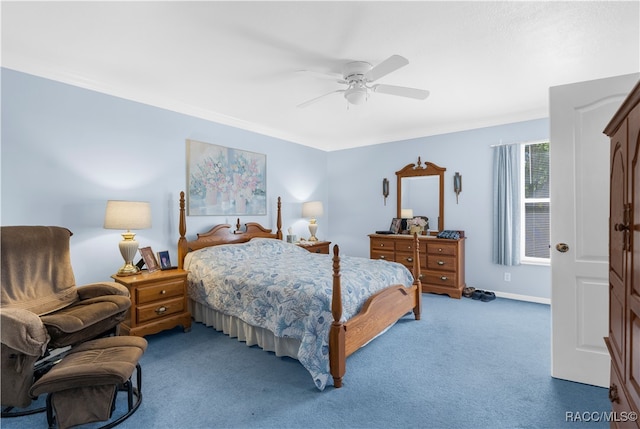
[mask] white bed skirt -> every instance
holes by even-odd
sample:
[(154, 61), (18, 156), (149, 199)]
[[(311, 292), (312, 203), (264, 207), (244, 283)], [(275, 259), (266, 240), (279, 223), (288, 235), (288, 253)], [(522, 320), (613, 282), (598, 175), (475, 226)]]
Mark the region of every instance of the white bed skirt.
[(300, 340), (289, 338), (283, 338), (277, 337), (268, 329), (253, 326), (234, 316), (230, 316), (208, 307), (198, 302), (188, 299), (189, 311), (196, 322), (202, 323), (232, 337), (236, 337), (240, 341), (245, 342), (247, 346), (257, 345), (265, 351), (273, 352), (278, 356), (285, 356), (297, 359), (300, 344)]

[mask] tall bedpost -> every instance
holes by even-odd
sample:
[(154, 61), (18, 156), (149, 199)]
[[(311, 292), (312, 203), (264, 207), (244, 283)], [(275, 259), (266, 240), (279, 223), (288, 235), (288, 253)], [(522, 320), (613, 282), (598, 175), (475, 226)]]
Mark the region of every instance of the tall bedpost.
[(340, 267), (339, 248), (336, 244), (333, 248), (333, 278), (332, 311), (333, 321), (330, 330), (329, 339), (330, 369), (334, 382), (334, 386), (338, 388), (342, 387), (342, 379), (346, 371), (346, 360), (345, 325), (341, 323), (342, 313), (341, 285), (340, 280)]
[(277, 228), (277, 232), (276, 232), (278, 240), (282, 240), (283, 236), (281, 228), (282, 228), (281, 206), (281, 197), (278, 197), (277, 202), (277, 222), (276, 224)]
[(420, 260), (419, 256), (420, 254), (419, 250), (420, 242), (417, 233), (414, 233), (414, 245), (413, 266), (414, 284), (416, 287), (416, 304), (413, 310), (416, 320), (420, 320), (421, 314), (421, 304), (422, 292), (421, 279)]
[(184, 191), (180, 191), (179, 214), (179, 229), (180, 237), (178, 243), (178, 268), (181, 269), (183, 268), (184, 261), (187, 251), (186, 228), (185, 205), (185, 195)]

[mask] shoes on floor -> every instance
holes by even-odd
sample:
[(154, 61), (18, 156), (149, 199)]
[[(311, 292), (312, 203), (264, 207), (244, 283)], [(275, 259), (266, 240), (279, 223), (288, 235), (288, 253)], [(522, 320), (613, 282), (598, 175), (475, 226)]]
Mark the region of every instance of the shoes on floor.
[(481, 298), (480, 299), (481, 301), (486, 302), (494, 300), (496, 297), (495, 293), (490, 291), (484, 291), (484, 292)]
[(476, 300), (480, 300), (484, 294), (485, 291), (481, 290), (474, 290), (474, 291), (471, 296), (472, 299)]
[(478, 290), (474, 290), (471, 295), (471, 298), (475, 300), (479, 300), (483, 302), (493, 301), (496, 297), (495, 293), (490, 291)]
[(463, 296), (469, 298), (471, 298), (474, 292), (475, 292), (475, 288), (473, 287), (465, 287), (463, 290)]

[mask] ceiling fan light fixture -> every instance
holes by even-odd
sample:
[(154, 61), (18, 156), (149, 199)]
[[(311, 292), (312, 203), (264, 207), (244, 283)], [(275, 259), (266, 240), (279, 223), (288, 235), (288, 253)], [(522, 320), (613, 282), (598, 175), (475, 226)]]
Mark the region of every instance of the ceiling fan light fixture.
[(344, 96), (350, 104), (358, 105), (364, 103), (367, 99), (368, 95), (368, 91), (366, 87), (362, 86), (355, 86), (349, 88), (344, 92)]
[(370, 92), (377, 92), (385, 94), (422, 100), (426, 99), (429, 95), (429, 91), (401, 86), (382, 84), (376, 84), (372, 85), (372, 83), (402, 67), (406, 66), (409, 62), (407, 59), (398, 55), (393, 55), (374, 67), (370, 63), (362, 61), (353, 61), (346, 63), (343, 67), (343, 79), (337, 80), (338, 83), (347, 85), (347, 89), (339, 89), (307, 101), (298, 105), (300, 108), (305, 107), (325, 97), (335, 93), (343, 93), (344, 97), (347, 101), (347, 109), (350, 104), (357, 105), (365, 103), (368, 99)]

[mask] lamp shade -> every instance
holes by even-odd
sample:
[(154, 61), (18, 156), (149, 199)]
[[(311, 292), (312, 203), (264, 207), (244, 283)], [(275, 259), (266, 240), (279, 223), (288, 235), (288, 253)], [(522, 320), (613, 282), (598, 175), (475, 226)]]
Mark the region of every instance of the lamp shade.
[(104, 224), (105, 229), (133, 230), (138, 229), (146, 229), (151, 227), (151, 215), (150, 204), (146, 202), (124, 201), (114, 200), (109, 200), (107, 203)]
[(314, 218), (318, 216), (323, 216), (323, 205), (321, 201), (312, 201), (303, 203), (302, 208), (302, 217), (307, 218)]
[(405, 219), (412, 218), (413, 216), (413, 209), (408, 209), (405, 208), (401, 209), (401, 218)]

